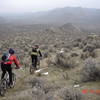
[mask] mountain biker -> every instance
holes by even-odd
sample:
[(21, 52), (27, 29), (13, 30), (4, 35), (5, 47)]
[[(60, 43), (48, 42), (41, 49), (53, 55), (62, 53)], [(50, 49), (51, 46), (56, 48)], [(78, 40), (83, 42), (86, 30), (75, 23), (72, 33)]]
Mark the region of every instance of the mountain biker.
[(32, 62), (33, 67), (36, 69), (37, 69), (38, 60), (38, 56), (42, 57), (42, 54), (40, 50), (38, 45), (34, 45), (32, 48), (31, 56)]
[(15, 52), (11, 47), (8, 52), (8, 55), (7, 56), (5, 55), (2, 56), (1, 67), (2, 72), (1, 79), (3, 79), (6, 73), (6, 70), (8, 72), (9, 76), (9, 86), (13, 85), (12, 80), (12, 69), (11, 65), (14, 60), (15, 66), (16, 64), (16, 69), (17, 69), (21, 68), (19, 67), (19, 63), (15, 55), (14, 56)]

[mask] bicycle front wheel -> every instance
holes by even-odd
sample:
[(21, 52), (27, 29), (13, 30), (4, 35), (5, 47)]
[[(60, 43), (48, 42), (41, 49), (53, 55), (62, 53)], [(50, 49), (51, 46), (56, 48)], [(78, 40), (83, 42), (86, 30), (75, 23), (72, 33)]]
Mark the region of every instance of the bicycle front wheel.
[(16, 82), (16, 76), (13, 72), (12, 75), (12, 76), (13, 88)]

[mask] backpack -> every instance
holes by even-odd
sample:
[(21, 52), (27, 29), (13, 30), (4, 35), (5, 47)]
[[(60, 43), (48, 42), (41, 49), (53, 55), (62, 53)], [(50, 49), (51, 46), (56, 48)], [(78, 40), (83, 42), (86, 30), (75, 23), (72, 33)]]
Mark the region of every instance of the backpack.
[(2, 56), (2, 60), (4, 61), (8, 61), (9, 57), (10, 56), (8, 52), (4, 53)]
[(32, 52), (37, 52), (37, 50), (38, 49), (34, 48), (33, 47)]

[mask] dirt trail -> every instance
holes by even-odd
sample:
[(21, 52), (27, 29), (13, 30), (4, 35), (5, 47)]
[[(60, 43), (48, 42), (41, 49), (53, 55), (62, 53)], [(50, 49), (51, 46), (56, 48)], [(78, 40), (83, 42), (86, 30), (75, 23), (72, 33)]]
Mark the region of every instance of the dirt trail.
[[(32, 87), (30, 83), (28, 82), (33, 79), (34, 76), (35, 78), (35, 74), (30, 75), (29, 71), (29, 67), (26, 68), (19, 69), (17, 70), (13, 70), (13, 71), (16, 75), (16, 83), (14, 88), (8, 89), (7, 90), (6, 95), (5, 93), (5, 97), (0, 97), (0, 100), (15, 100), (16, 97), (16, 100), (18, 99), (19, 100), (19, 98), (25, 97), (23, 98), (28, 97), (28, 99), (32, 92)], [(45, 61), (44, 60), (41, 64), (41, 66), (45, 66)], [(44, 69), (41, 67), (40, 67), (40, 68)], [(47, 67), (43, 68), (45, 69)]]
[[(14, 88), (8, 89), (7, 90), (5, 97), (0, 97), (0, 100), (36, 100), (33, 96), (32, 90), (33, 92), (32, 84), (30, 84), (30, 80), (31, 82), (35, 76), (36, 77), (38, 76), (35, 74), (30, 75), (29, 71), (29, 67), (24, 68), (26, 67), (22, 68), (24, 69), (13, 70), (16, 75), (17, 78), (16, 83)], [(79, 68), (64, 71), (58, 68), (53, 66), (54, 67), (46, 67), (46, 62), (44, 59), (41, 63), (41, 65), (39, 69), (44, 69), (40, 71), (42, 72), (40, 73), (49, 72), (49, 74), (45, 76), (41, 76), (43, 75), (39, 76), (44, 79), (46, 79), (51, 82), (52, 80), (56, 85), (61, 86), (62, 86), (62, 87), (66, 85), (67, 87), (68, 85), (68, 87), (73, 85), (73, 80), (70, 78), (73, 78), (73, 75), (75, 80), (77, 77), (78, 71), (79, 73)], [(96, 82), (93, 83), (89, 83), (91, 82), (87, 83), (86, 85), (86, 83), (81, 86), (83, 87), (79, 87), (79, 89), (80, 91), (85, 88), (90, 89), (93, 87), (95, 88), (93, 89), (95, 89), (99, 88), (100, 84), (100, 83), (99, 81), (98, 86)], [(98, 97), (99, 98), (99, 95), (98, 95), (94, 93), (94, 94), (91, 95), (95, 95), (93, 97), (90, 95), (92, 94), (87, 94), (85, 95), (89, 98), (86, 100), (97, 100)], [(68, 80), (63, 78), (66, 78), (66, 71), (67, 71), (68, 75), (70, 76)], [(94, 87), (94, 84), (94, 83), (96, 84), (95, 85)], [(90, 85), (91, 84), (93, 85)], [(100, 99), (98, 99), (99, 100), (100, 100)]]
[(24, 69), (14, 70), (14, 71), (16, 75), (16, 82), (15, 87), (7, 90), (5, 97), (3, 97), (1, 98), (0, 96), (0, 100), (6, 100), (10, 97), (12, 96), (13, 97), (16, 93), (16, 95), (21, 93), (21, 91), (25, 91), (23, 90), (30, 88), (30, 84), (29, 86), (27, 80), (28, 82), (29, 78), (32, 78), (32, 74), (31, 76), (28, 71), (29, 69), (30, 68), (26, 68)]

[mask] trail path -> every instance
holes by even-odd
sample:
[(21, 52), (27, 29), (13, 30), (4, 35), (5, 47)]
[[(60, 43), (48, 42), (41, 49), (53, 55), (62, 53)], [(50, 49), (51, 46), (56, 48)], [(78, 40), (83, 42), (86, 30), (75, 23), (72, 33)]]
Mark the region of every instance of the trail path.
[[(19, 99), (24, 97), (25, 99), (24, 100), (26, 99), (27, 100), (26, 98), (30, 99), (29, 98), (31, 97), (32, 99), (31, 94), (32, 96), (32, 84), (31, 86), (30, 82), (35, 76), (35, 74), (30, 75), (29, 71), (29, 67), (20, 69), (16, 70), (13, 70), (16, 75), (16, 83), (14, 88), (7, 89), (7, 91), (5, 95), (5, 97), (0, 97), (0, 100), (19, 100)], [(47, 71), (49, 69), (45, 67), (46, 68), (40, 68), (42, 69), (41, 72), (42, 74), (43, 70)], [(42, 62), (41, 65), (44, 66), (45, 64), (45, 62)]]

